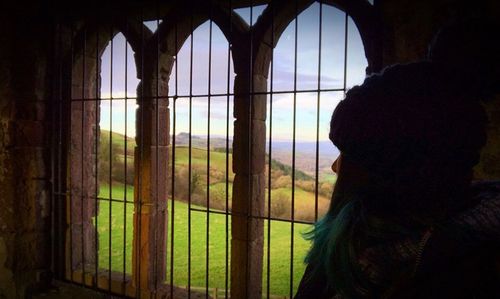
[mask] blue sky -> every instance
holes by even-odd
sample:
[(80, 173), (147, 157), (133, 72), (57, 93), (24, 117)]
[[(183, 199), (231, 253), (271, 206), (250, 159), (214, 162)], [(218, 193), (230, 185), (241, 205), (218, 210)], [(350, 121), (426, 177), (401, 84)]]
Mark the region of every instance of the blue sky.
[[(117, 97), (135, 97), (138, 83), (132, 49), (126, 42), (122, 34), (118, 34), (109, 45), (102, 56), (102, 85), (101, 94), (102, 98)], [(320, 88), (325, 89), (342, 88), (344, 83), (343, 67), (344, 63), (344, 28), (345, 14), (334, 7), (323, 4)], [(297, 49), (297, 90), (318, 89), (319, 25), (320, 5), (316, 2), (298, 16)], [(273, 70), (273, 91), (292, 91), (294, 86), (295, 56), (295, 25), (293, 21), (283, 33), (274, 51)], [(208, 76), (210, 23), (206, 22), (193, 31), (193, 95), (207, 94), (208, 90)], [(132, 137), (135, 136), (135, 100), (131, 99), (127, 104), (122, 100), (113, 100), (112, 107), (109, 100), (102, 100), (101, 105), (101, 129), (112, 130)], [(228, 43), (215, 22), (212, 26), (212, 66), (210, 90), (212, 94), (227, 93), (228, 55)], [(299, 141), (316, 141), (317, 92), (297, 93), (296, 136)], [(346, 84), (348, 88), (361, 83), (365, 76), (366, 61), (360, 37), (355, 24), (349, 18), (348, 27), (348, 51)], [(292, 139), (293, 93), (273, 94), (273, 140), (287, 140)], [(169, 84), (169, 95), (189, 95), (189, 78), (191, 41), (189, 38), (179, 51), (177, 74), (173, 71)], [(328, 140), (328, 130), (331, 113), (343, 96), (343, 92), (322, 92), (320, 98), (319, 126), (320, 132), (319, 140)], [(211, 135), (226, 136), (227, 105), (227, 96), (211, 98)], [(192, 135), (207, 135), (207, 120), (208, 102), (206, 97), (193, 98), (192, 118), (193, 122)], [(189, 98), (178, 98), (176, 105), (176, 133), (188, 132)], [(249, 23), (250, 21), (250, 8), (235, 10)], [(253, 22), (261, 14), (265, 6), (253, 7)], [(229, 133), (232, 137), (233, 108), (230, 97)], [(233, 71), (231, 59), (229, 74), (230, 90), (232, 92)], [(156, 29), (156, 20), (145, 23), (152, 31)], [(127, 89), (125, 91), (125, 73), (127, 73)], [(178, 80), (177, 92), (175, 88), (175, 76)], [(270, 119), (268, 110), (268, 129)], [(269, 80), (267, 87), (271, 88)]]

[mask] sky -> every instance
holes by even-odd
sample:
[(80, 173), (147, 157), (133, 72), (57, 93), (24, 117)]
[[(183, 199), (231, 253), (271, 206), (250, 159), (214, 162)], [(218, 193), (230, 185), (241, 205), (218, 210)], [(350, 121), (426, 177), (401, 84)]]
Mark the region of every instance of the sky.
[[(268, 89), (275, 91), (293, 91), (295, 83), (298, 90), (313, 90), (318, 88), (318, 78), (320, 78), (320, 89), (331, 89), (342, 88), (344, 84), (344, 54), (345, 14), (336, 8), (326, 5), (322, 5), (321, 73), (318, 77), (320, 3), (314, 3), (297, 17), (297, 34), (295, 34), (295, 21), (291, 22), (280, 38), (274, 52), (272, 67), (272, 87), (269, 73)], [(177, 57), (177, 73), (173, 69), (169, 84), (169, 95), (179, 95), (175, 105), (176, 119), (176, 134), (189, 131), (189, 97), (183, 97), (189, 95), (190, 72), (190, 51), (193, 46), (193, 66), (192, 81), (193, 95), (208, 94), (209, 61), (211, 61), (211, 80), (210, 93), (215, 94), (226, 94), (228, 89), (232, 93), (234, 76), (231, 57), (228, 65), (228, 42), (216, 24), (212, 24), (211, 60), (209, 57), (210, 21), (198, 27), (182, 46)], [(122, 34), (117, 34), (102, 55), (101, 78), (102, 82), (101, 95), (101, 129), (115, 131), (131, 137), (135, 136), (135, 111), (137, 107), (134, 99), (109, 101), (104, 98), (132, 97), (136, 97), (136, 89), (138, 82), (132, 50)], [(297, 93), (296, 100), (296, 141), (316, 141), (316, 127), (319, 127), (319, 140), (327, 140), (331, 113), (343, 96), (343, 91), (338, 92), (321, 92), (319, 96), (317, 92)], [(272, 95), (272, 119), (269, 107), (271, 100), (268, 96), (267, 122), (268, 134), (271, 120), (273, 140), (292, 140), (294, 96), (293, 92)], [(363, 82), (367, 64), (358, 30), (353, 22), (349, 17), (347, 45), (348, 49), (346, 85), (349, 88)], [(210, 98), (210, 136), (226, 136), (227, 118), (227, 96)], [(192, 135), (206, 136), (208, 131), (208, 99), (204, 97), (195, 97), (192, 101)], [(250, 8), (235, 10), (246, 22), (250, 24)], [(229, 102), (229, 135), (232, 139), (233, 109), (231, 96)], [(266, 5), (253, 7), (253, 24)], [(157, 21), (144, 22), (152, 31), (156, 31)], [(318, 100), (320, 100), (319, 113), (319, 123), (317, 122)], [(295, 45), (297, 45), (297, 64), (295, 65)], [(170, 106), (172, 115), (174, 109), (172, 100)], [(297, 79), (293, 81), (296, 69)]]

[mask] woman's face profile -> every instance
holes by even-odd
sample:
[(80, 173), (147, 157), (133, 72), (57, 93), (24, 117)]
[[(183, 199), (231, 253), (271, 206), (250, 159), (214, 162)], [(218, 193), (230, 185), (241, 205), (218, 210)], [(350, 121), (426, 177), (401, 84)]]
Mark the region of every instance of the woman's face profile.
[(339, 155), (334, 161), (331, 166), (332, 171), (336, 174), (338, 175), (340, 167), (341, 155), (340, 153)]

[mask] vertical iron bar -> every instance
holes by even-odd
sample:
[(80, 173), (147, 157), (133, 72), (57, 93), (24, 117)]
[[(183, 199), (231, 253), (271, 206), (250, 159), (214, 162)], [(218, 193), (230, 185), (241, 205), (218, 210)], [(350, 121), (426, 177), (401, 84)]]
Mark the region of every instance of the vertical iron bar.
[[(99, 134), (98, 130), (99, 124), (98, 122), (99, 118), (99, 109), (98, 109), (100, 101), (99, 102), (100, 92), (100, 67), (99, 60), (100, 62), (99, 51), (99, 39), (100, 35), (99, 20), (99, 15), (96, 15), (96, 19), (97, 29), (96, 33), (95, 58), (96, 63), (95, 72), (95, 97), (94, 101), (95, 107), (95, 130), (94, 135), (96, 139), (95, 146), (95, 151), (97, 156), (98, 150), (98, 139)], [(95, 190), (94, 209), (96, 213), (95, 216), (95, 245), (95, 253), (94, 251), (95, 259), (95, 285), (94, 287), (97, 291), (98, 287), (98, 271), (99, 267), (98, 252), (98, 244), (99, 240), (98, 235), (98, 217), (97, 213), (98, 209), (98, 194), (99, 190), (98, 186), (98, 159), (96, 155), (95, 164), (96, 173), (95, 178)], [(110, 149), (111, 152), (111, 146)]]
[[(249, 188), (248, 192), (246, 216), (246, 235), (248, 239), (250, 231), (250, 225), (253, 219), (252, 210), (252, 195), (253, 191), (252, 176), (252, 140), (253, 135), (252, 124), (253, 124), (252, 117), (253, 111), (252, 106), (254, 89), (253, 82), (253, 27), (253, 0), (251, 0), (250, 3), (250, 37), (249, 70), (249, 93), (248, 97), (249, 113), (248, 117), (249, 135), (248, 145), (249, 149), (248, 170), (248, 184)], [(249, 279), (250, 275), (249, 270), (250, 263), (249, 259), (250, 247), (250, 242), (247, 242), (246, 247), (246, 265), (245, 282), (246, 286), (245, 291), (245, 297), (248, 298), (249, 294)]]
[[(156, 47), (156, 63), (155, 67), (156, 75), (156, 85), (155, 108), (155, 129), (156, 134), (155, 138), (156, 140), (155, 149), (156, 153), (155, 174), (155, 192), (156, 196), (155, 203), (155, 217), (153, 218), (156, 223), (158, 223), (160, 217), (158, 211), (159, 211), (158, 206), (159, 201), (164, 199), (159, 197), (159, 169), (158, 164), (160, 160), (159, 151), (160, 142), (159, 141), (159, 79), (160, 45), (160, 36), (161, 35), (157, 34)], [(159, 271), (158, 270), (158, 234), (156, 229), (154, 232), (154, 263), (153, 268), (154, 266), (155, 294), (154, 296), (156, 299), (158, 287), (158, 280), (157, 276)], [(158, 0), (156, 2), (156, 30), (159, 31), (159, 4)], [(166, 184), (166, 182), (162, 182), (162, 184)], [(165, 225), (163, 221), (163, 225)]]
[(81, 209), (80, 213), (81, 219), (81, 229), (82, 237), (81, 235), (82, 257), (82, 284), (85, 285), (85, 244), (84, 235), (85, 235), (84, 228), (84, 198), (83, 194), (84, 186), (84, 137), (84, 129), (85, 95), (85, 81), (86, 57), (86, 31), (84, 28), (84, 40), (82, 62), (82, 87), (81, 104), (82, 108), (81, 119), (81, 181), (81, 190), (80, 194), (81, 200)]
[(315, 170), (315, 203), (314, 218), (317, 222), (318, 217), (319, 177), (319, 134), (320, 112), (321, 88), (321, 74), (322, 52), (322, 30), (323, 4), (321, 1), (319, 4), (319, 31), (318, 54), (318, 66), (317, 89), (317, 100), (316, 123), (316, 147)]
[[(68, 184), (66, 188), (66, 193), (69, 186), (69, 206), (68, 221), (70, 233), (69, 234), (69, 242), (71, 247), (69, 251), (70, 269), (70, 279), (73, 283), (74, 279), (73, 254), (73, 201), (72, 178), (72, 172), (68, 170)], [(70, 44), (71, 66), (70, 65), (71, 78), (71, 82), (69, 98), (68, 105), (70, 113), (68, 134), (66, 134), (65, 139), (71, 142), (72, 129), (73, 99), (72, 101), (73, 91), (73, 70), (75, 57), (74, 44), (74, 28), (72, 23), (70, 26), (71, 41)], [(73, 157), (73, 153), (69, 150), (70, 159), (69, 159), (72, 165)], [(61, 184), (62, 186), (62, 178), (60, 178)], [(61, 108), (61, 117), (62, 115), (62, 106)], [(62, 125), (61, 128), (62, 131)]]
[(174, 31), (175, 39), (175, 94), (173, 100), (173, 110), (172, 114), (173, 116), (172, 151), (172, 181), (171, 204), (171, 229), (170, 264), (170, 297), (174, 299), (174, 247), (174, 237), (175, 229), (174, 231), (175, 217), (175, 179), (176, 147), (176, 104), (178, 96), (178, 51), (179, 53), (178, 44), (178, 23), (176, 19), (175, 26), (175, 33)]
[[(65, 205), (66, 199), (62, 194), (62, 167), (63, 137), (63, 81), (63, 73), (64, 69), (63, 66), (64, 60), (61, 54), (59, 55), (60, 59), (59, 63), (58, 76), (58, 115), (57, 119), (59, 123), (58, 130), (57, 149), (58, 147), (57, 156), (57, 191), (59, 195), (55, 196), (53, 193), (54, 198), (57, 200), (57, 207), (60, 208), (57, 223), (60, 234), (53, 237), (63, 240), (65, 235), (64, 226), (65, 221), (64, 219), (65, 213), (61, 212), (67, 210)], [(61, 259), (68, 254), (64, 249), (64, 241), (61, 241), (58, 246), (59, 257), (54, 256), (54, 258), (60, 258), (62, 262), (62, 265), (65, 265), (65, 259)], [(62, 43), (62, 32), (61, 25), (58, 26), (58, 45), (59, 53), (61, 53), (63, 48)], [(60, 278), (65, 278), (64, 274), (66, 267), (59, 267), (58, 272), (62, 270), (62, 273), (58, 273), (58, 277), (60, 274)], [(55, 211), (56, 205), (52, 205), (53, 210)], [(71, 256), (71, 249), (70, 254)]]
[(209, 297), (209, 246), (210, 242), (209, 240), (210, 218), (210, 126), (211, 92), (211, 75), (212, 53), (212, 27), (213, 23), (212, 18), (212, 0), (210, 0), (210, 9), (209, 32), (209, 43), (208, 56), (209, 60), (208, 69), (208, 92), (207, 127), (207, 195), (207, 203), (206, 226), (206, 265), (205, 284), (206, 292), (205, 297), (208, 299)]
[[(172, 147), (172, 182), (171, 205), (171, 230), (170, 263), (171, 263), (170, 268), (170, 292), (171, 298), (173, 298), (174, 284), (174, 238), (175, 208), (175, 156), (176, 148), (175, 150), (176, 142), (176, 107), (177, 97), (174, 97), (173, 102), (173, 132), (172, 136), (173, 140)], [(177, 76), (177, 57), (176, 59), (176, 78)], [(177, 93), (177, 86), (176, 88), (176, 95)]]
[(144, 52), (145, 48), (144, 25), (144, 10), (142, 5), (141, 7), (140, 21), (141, 27), (141, 31), (140, 35), (141, 43), (141, 66), (140, 64), (141, 81), (140, 96), (136, 97), (140, 100), (140, 133), (139, 148), (140, 156), (139, 160), (142, 165), (138, 165), (139, 172), (138, 180), (138, 196), (136, 204), (138, 217), (137, 217), (138, 235), (134, 238), (138, 238), (136, 254), (136, 269), (137, 273), (136, 278), (136, 297), (141, 298), (141, 264), (140, 260), (142, 248), (141, 243), (142, 219), (142, 166), (144, 162), (144, 107), (144, 60), (145, 56)]
[(294, 267), (293, 263), (294, 255), (294, 235), (295, 197), (295, 187), (296, 145), (296, 117), (297, 87), (297, 61), (298, 39), (298, 5), (297, 0), (295, 0), (295, 25), (294, 56), (294, 75), (293, 88), (294, 92), (293, 103), (293, 120), (292, 161), (292, 186), (291, 219), (291, 243), (290, 266), (290, 297), (293, 297), (293, 281)]
[[(229, 279), (229, 223), (229, 158), (229, 135), (230, 95), (230, 89), (231, 57), (231, 42), (232, 41), (228, 40), (227, 59), (227, 86), (226, 109), (226, 158), (225, 169), (226, 173), (225, 194), (226, 198), (225, 199), (225, 299), (228, 299)], [(232, 5), (232, 0), (229, 0), (229, 9), (230, 13), (229, 18), (229, 31), (232, 32), (232, 18), (233, 14)], [(234, 96), (233, 99), (234, 102)]]
[[(128, 177), (127, 169), (128, 157), (128, 118), (128, 46), (126, 38), (125, 40), (125, 64), (124, 62), (125, 70), (124, 78), (125, 82), (124, 84), (125, 94), (124, 100), (125, 102), (125, 111), (124, 115), (125, 119), (125, 132), (124, 153), (125, 153), (124, 174), (125, 179), (124, 184), (124, 212), (123, 216), (124, 226), (123, 251), (123, 269), (122, 278), (123, 282), (122, 289), (123, 295), (126, 295), (126, 269), (127, 251), (126, 247), (127, 229), (127, 197), (128, 185), (127, 181)], [(128, 37), (128, 19), (129, 18), (125, 17), (125, 33)]]
[(191, 192), (192, 164), (192, 111), (193, 89), (193, 29), (194, 15), (193, 6), (191, 6), (190, 31), (190, 59), (189, 82), (189, 130), (188, 153), (188, 215), (188, 299), (192, 298), (191, 297), (191, 237), (192, 239), (191, 230), (191, 206), (192, 196)]
[[(55, 215), (54, 211), (55, 201), (54, 195), (56, 190), (55, 189), (54, 179), (55, 165), (55, 146), (56, 142), (54, 139), (56, 135), (51, 133), (50, 138), (51, 149), (50, 152), (50, 187), (51, 191), (50, 200), (50, 218), (51, 224), (50, 228), (51, 248), (51, 263), (50, 268), (53, 273), (56, 273), (55, 268), (55, 239)], [(57, 66), (56, 52), (59, 48), (56, 49), (57, 40), (58, 32), (56, 22), (52, 24), (51, 48), (52, 52), (51, 62), (52, 64), (51, 69), (53, 74), (57, 74), (56, 70)], [(51, 127), (51, 132), (56, 132), (56, 127), (55, 123), (56, 115), (56, 110), (54, 109), (51, 114), (51, 118), (52, 122)], [(58, 101), (56, 100), (55, 91), (56, 87), (55, 84), (56, 80), (53, 77), (52, 85), (52, 89), (53, 95), (50, 100), (53, 102)]]
[(347, 90), (347, 62), (348, 56), (347, 58), (348, 52), (348, 15), (346, 11), (345, 16), (345, 21), (344, 42), (345, 40), (344, 49), (344, 79), (343, 83), (344, 97)]
[[(112, 161), (113, 153), (113, 147), (112, 138), (113, 132), (112, 127), (113, 96), (113, 33), (113, 28), (111, 25), (110, 46), (110, 103), (109, 101), (110, 109), (110, 134), (109, 140), (110, 144), (109, 163), (109, 224), (108, 254), (109, 254), (108, 259), (109, 272), (108, 273), (108, 290), (111, 295), (111, 282), (112, 244), (112, 208), (113, 202), (111, 201), (112, 197), (112, 167), (113, 159)], [(98, 136), (96, 133), (96, 139)]]
[(271, 190), (272, 180), (272, 134), (273, 104), (274, 64), (274, 54), (275, 32), (275, 25), (274, 21), (275, 15), (275, 7), (272, 3), (272, 13), (271, 26), (272, 30), (271, 35), (271, 58), (270, 81), (269, 96), (270, 100), (269, 117), (269, 138), (268, 171), (268, 199), (267, 203), (268, 209), (267, 221), (268, 225), (267, 230), (267, 262), (266, 285), (266, 295), (267, 299), (269, 299), (270, 295), (270, 287), (271, 279), (270, 281), (271, 259), (271, 202), (272, 194)]
[[(51, 248), (51, 263), (50, 268), (57, 278), (59, 274), (58, 263), (55, 252), (58, 247), (56, 240), (58, 240), (56, 229), (56, 214), (55, 209), (57, 202), (55, 192), (60, 193), (56, 188), (56, 174), (55, 174), (57, 167), (56, 154), (57, 156), (60, 149), (57, 145), (57, 127), (56, 123), (57, 115), (57, 109), (52, 109), (50, 119), (51, 117), (51, 129), (50, 142), (51, 146), (50, 153), (50, 188), (51, 192), (50, 199), (50, 220), (51, 224), (50, 228)], [(50, 100), (53, 105), (59, 104), (57, 99), (60, 95), (61, 77), (61, 70), (60, 66), (61, 62), (57, 60), (58, 54), (62, 49), (61, 44), (61, 31), (59, 23), (55, 18), (52, 24), (51, 48), (52, 52), (51, 63), (51, 69), (53, 74), (51, 88), (52, 94)]]

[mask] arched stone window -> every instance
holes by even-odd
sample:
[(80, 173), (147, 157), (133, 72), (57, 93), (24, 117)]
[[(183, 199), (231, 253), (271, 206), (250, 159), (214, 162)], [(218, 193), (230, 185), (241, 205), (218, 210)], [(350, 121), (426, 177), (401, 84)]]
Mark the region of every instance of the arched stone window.
[[(110, 186), (102, 186), (113, 180), (111, 170), (113, 166), (108, 159), (109, 171), (102, 167), (99, 158), (104, 146), (101, 141), (109, 141), (100, 134), (101, 106), (105, 107), (106, 111), (112, 112), (113, 101), (127, 103), (125, 107), (134, 105), (129, 102), (136, 102), (136, 96), (126, 93), (122, 95), (112, 94), (111, 82), (102, 83), (102, 56), (119, 34), (122, 40), (128, 41), (127, 50), (140, 57), (143, 37), (152, 33), (138, 22), (117, 22), (113, 24), (92, 20), (76, 28), (72, 28), (71, 34), (73, 38), (66, 61), (67, 68), (65, 76), (70, 79), (64, 89), (67, 99), (61, 113), (68, 112), (66, 116), (62, 115), (62, 119), (69, 124), (66, 136), (68, 145), (66, 178), (67, 186), (67, 200), (66, 205), (68, 228), (65, 235), (67, 247), (66, 254), (66, 278), (72, 281), (95, 284), (95, 280), (103, 288), (108, 288), (111, 280), (111, 271), (126, 273), (131, 267), (133, 261), (122, 258), (123, 269), (120, 264), (112, 266), (108, 262), (111, 242), (104, 236), (110, 236), (110, 230), (98, 222), (107, 219), (101, 213), (111, 210), (116, 201), (124, 201), (124, 208), (134, 209), (134, 199), (126, 196), (126, 192), (120, 196), (112, 194)], [(134, 69), (137, 62), (129, 67), (126, 76), (139, 77), (139, 74), (129, 71)], [(110, 137), (107, 152), (113, 152), (113, 141), (110, 134), (106, 134)], [(124, 256), (131, 256), (131, 247), (124, 245)], [(138, 86), (130, 86), (128, 81), (125, 85), (127, 91), (135, 90)], [(134, 145), (129, 143), (127, 152), (133, 152)], [(101, 186), (109, 191), (109, 195), (99, 191)], [(130, 176), (135, 168), (128, 166)], [(130, 232), (133, 228), (133, 223), (128, 223)], [(102, 90), (102, 85), (106, 86), (106, 90)], [(126, 219), (120, 219), (125, 225)], [(110, 180), (105, 180), (108, 175)]]
[[(182, 188), (175, 183), (185, 181), (188, 186), (187, 198), (188, 242), (191, 238), (191, 220), (202, 215), (206, 227), (205, 260), (205, 293), (209, 290), (209, 279), (222, 274), (210, 272), (210, 249), (221, 244), (211, 244), (210, 217), (217, 214), (225, 216), (225, 265), (217, 271), (224, 271), (225, 286), (233, 298), (262, 298), (262, 294), (273, 295), (268, 265), (272, 243), (270, 231), (272, 212), (273, 198), (271, 177), (273, 132), (271, 125), (278, 93), (287, 93), (293, 96), (293, 156), (295, 152), (297, 130), (296, 105), (307, 92), (318, 100), (316, 108), (318, 115), (313, 132), (301, 132), (318, 140), (320, 122), (328, 121), (319, 116), (321, 92), (336, 92), (341, 95), (351, 83), (345, 77), (345, 66), (342, 73), (344, 79), (340, 86), (323, 86), (320, 73), (317, 82), (307, 83), (299, 65), (294, 61), (292, 85), (276, 86), (275, 50), (288, 26), (295, 26), (294, 20), (310, 10), (334, 6), (345, 14), (345, 24), (349, 24), (348, 14), (359, 30), (368, 65), (365, 71), (370, 72), (380, 69), (380, 45), (376, 38), (379, 28), (373, 6), (365, 0), (314, 1), (295, 0), (260, 1), (260, 15), (249, 9), (250, 17), (247, 21), (234, 10), (253, 4), (242, 1), (200, 1), (195, 4), (185, 1), (143, 7), (139, 13), (83, 22), (73, 26), (71, 52), (66, 59), (68, 83), (65, 90), (68, 99), (62, 124), (68, 125), (66, 145), (67, 167), (65, 171), (66, 196), (66, 279), (115, 293), (138, 297), (159, 294), (181, 295), (186, 292), (176, 285), (176, 277), (185, 276), (173, 273), (180, 265), (175, 256), (176, 226), (175, 202)], [(115, 276), (112, 258), (101, 254), (101, 249), (113, 250), (111, 236), (107, 241), (100, 238), (114, 229), (100, 229), (99, 161), (100, 113), (103, 102), (101, 58), (108, 44), (117, 34), (122, 34), (133, 50), (138, 82), (136, 101), (133, 198), (125, 207), (134, 214), (132, 223), (126, 221), (126, 212), (120, 217), (129, 229), (133, 227), (131, 251), (125, 244), (122, 273)], [(210, 131), (215, 122), (208, 104), (217, 105), (218, 100), (226, 113), (221, 123), (226, 129), (224, 152), (226, 161), (224, 201), (218, 208), (212, 192), (210, 158), (212, 154)], [(212, 43), (215, 33), (228, 50), (218, 66), (213, 64), (211, 47), (206, 49), (209, 53), (199, 62), (193, 61), (193, 38), (199, 31)], [(198, 172), (192, 161), (192, 141), (196, 125), (206, 129), (206, 168)], [(183, 129), (178, 116), (188, 111), (188, 174), (180, 175), (179, 155)], [(281, 220), (291, 222), (289, 260), (294, 260), (295, 224), (311, 220), (300, 215), (291, 195), (290, 217)], [(192, 180), (196, 175), (207, 181), (201, 200), (206, 204), (196, 206)], [(187, 293), (192, 291), (192, 258), (195, 253), (188, 243)], [(182, 48), (189, 45), (189, 78), (180, 74), (185, 65), (181, 65)], [(107, 224), (111, 227), (112, 210), (114, 197), (110, 187), (106, 211), (110, 215)], [(291, 277), (286, 287), (292, 296), (298, 277)], [(225, 83), (217, 87), (211, 76), (220, 73)], [(292, 163), (292, 195), (296, 184), (295, 159)], [(197, 117), (192, 108), (194, 102), (207, 117)], [(325, 199), (314, 208), (314, 220), (320, 215), (318, 205), (326, 206)], [(317, 174), (313, 185), (317, 198), (320, 187)], [(143, 23), (145, 19), (153, 21), (152, 31)], [(210, 69), (209, 77), (196, 77)], [(328, 68), (315, 61), (318, 70)], [(290, 265), (290, 273), (294, 273), (293, 261)], [(297, 273), (301, 272), (301, 266), (296, 266)], [(305, 124), (302, 129), (310, 131)]]
[[(266, 218), (264, 232), (263, 294), (267, 297), (272, 295), (293, 296), (305, 269), (304, 259), (310, 243), (303, 238), (303, 234), (310, 229), (310, 225), (325, 214), (328, 208), (336, 177), (330, 168), (339, 153), (328, 138), (330, 118), (334, 108), (343, 97), (347, 89), (364, 81), (367, 64), (365, 53), (359, 33), (352, 19), (343, 11), (333, 6), (319, 2), (312, 2), (297, 14), (296, 18), (291, 20), (279, 36), (271, 36), (276, 46), (272, 51), (267, 79), (266, 154), (266, 196), (264, 214)], [(278, 232), (287, 234), (277, 240)], [(280, 165), (290, 165), (289, 170)]]

